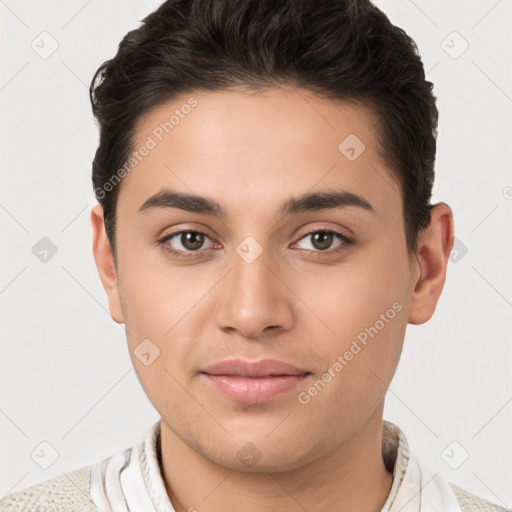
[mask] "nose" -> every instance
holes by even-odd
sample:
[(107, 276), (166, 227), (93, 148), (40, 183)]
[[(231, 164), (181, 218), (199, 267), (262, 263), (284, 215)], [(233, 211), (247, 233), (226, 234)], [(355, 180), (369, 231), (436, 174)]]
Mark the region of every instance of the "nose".
[(222, 281), (218, 291), (218, 302), (216, 310), (216, 320), (218, 327), (225, 331), (236, 332), (248, 339), (262, 339), (272, 331), (277, 332), (290, 329), (294, 321), (292, 298), (293, 294), (286, 285), (284, 277), (279, 274), (278, 267), (272, 264), (272, 255), (265, 251), (255, 260), (249, 263), (235, 252), (233, 256), (233, 268)]

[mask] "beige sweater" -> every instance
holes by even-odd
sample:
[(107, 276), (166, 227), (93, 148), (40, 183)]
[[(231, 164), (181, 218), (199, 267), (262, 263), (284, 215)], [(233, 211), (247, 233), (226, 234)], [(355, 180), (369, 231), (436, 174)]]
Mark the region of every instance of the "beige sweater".
[[(120, 511), (143, 512), (174, 512), (173, 507), (166, 492), (159, 462), (160, 420), (148, 430), (140, 444), (93, 465), (60, 475), (28, 488), (9, 495), (0, 501), (0, 512), (116, 512)], [(383, 457), (389, 469), (393, 471), (393, 484), (382, 512), (431, 512), (496, 512), (508, 510), (480, 498), (453, 484), (448, 484), (438, 476), (439, 482), (421, 487), (421, 481), (429, 474), (422, 474), (417, 479), (413, 470), (421, 467), (410, 454), (407, 441), (401, 430), (390, 422), (384, 421)], [(445, 492), (445, 503), (454, 503), (445, 510), (439, 509), (436, 493), (441, 494)], [(111, 482), (106, 485), (106, 473)], [(112, 474), (116, 477), (113, 484)]]

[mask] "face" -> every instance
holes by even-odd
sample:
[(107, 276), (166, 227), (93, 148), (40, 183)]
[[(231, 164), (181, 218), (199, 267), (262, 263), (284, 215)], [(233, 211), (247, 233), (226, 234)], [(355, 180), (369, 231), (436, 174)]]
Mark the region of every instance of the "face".
[(318, 98), (308, 91), (275, 90), (253, 93), (227, 91), (194, 93), (150, 111), (138, 125), (136, 149), (144, 145), (150, 148), (125, 177), (119, 191), (116, 228), (119, 311), (116, 320), (125, 322), (129, 347), (135, 370), (148, 396), (162, 418), (162, 426), (206, 459), (228, 468), (247, 470), (246, 455), (259, 459), (254, 471), (282, 470), (299, 467), (321, 456), (350, 438), (379, 410), (399, 359), (406, 328), (411, 293), (418, 276), (406, 248), (401, 190), (384, 162), (377, 143), (376, 120), (371, 111), (361, 105)]

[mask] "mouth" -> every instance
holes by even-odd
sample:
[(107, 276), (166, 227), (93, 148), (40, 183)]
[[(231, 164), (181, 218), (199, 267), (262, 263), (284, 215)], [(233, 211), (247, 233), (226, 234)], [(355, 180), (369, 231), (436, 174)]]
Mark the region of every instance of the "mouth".
[(245, 361), (240, 359), (223, 361), (210, 366), (199, 372), (212, 388), (232, 400), (245, 403), (260, 403), (270, 401), (287, 392), (297, 387), (312, 373), (306, 370), (281, 361), (268, 359), (256, 362)]

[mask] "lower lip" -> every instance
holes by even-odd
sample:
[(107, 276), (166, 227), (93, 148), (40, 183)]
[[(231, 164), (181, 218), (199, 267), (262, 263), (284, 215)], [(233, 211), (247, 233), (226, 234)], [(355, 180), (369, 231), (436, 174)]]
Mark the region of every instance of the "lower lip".
[(307, 376), (306, 374), (302, 375), (284, 375), (272, 377), (248, 377), (225, 375), (212, 375), (203, 373), (203, 375), (214, 388), (235, 401), (254, 404), (269, 401), (288, 391), (297, 387)]

